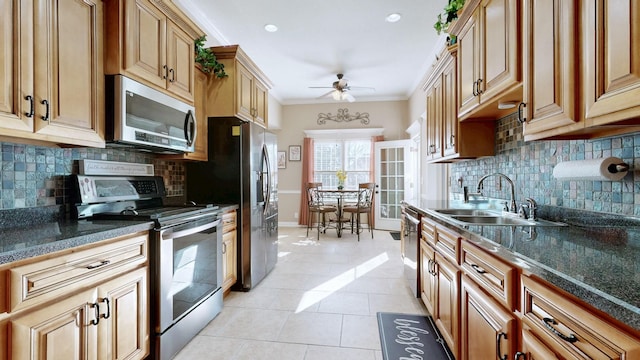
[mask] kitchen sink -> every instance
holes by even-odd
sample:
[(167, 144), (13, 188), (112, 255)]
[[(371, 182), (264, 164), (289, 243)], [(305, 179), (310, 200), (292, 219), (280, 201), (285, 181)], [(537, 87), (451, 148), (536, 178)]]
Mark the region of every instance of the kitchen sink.
[(466, 216), (500, 216), (499, 212), (487, 210), (469, 209), (437, 209), (433, 211), (443, 214), (455, 216), (459, 215)]
[(534, 221), (493, 210), (467, 209), (434, 209), (433, 211), (456, 223), (464, 225), (495, 226), (566, 226), (568, 224), (540, 219)]

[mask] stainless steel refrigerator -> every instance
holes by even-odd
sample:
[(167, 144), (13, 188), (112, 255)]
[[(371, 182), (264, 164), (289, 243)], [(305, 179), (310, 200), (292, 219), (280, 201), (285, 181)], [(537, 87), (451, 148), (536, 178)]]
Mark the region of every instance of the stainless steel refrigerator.
[(197, 203), (230, 204), (238, 204), (238, 281), (232, 289), (247, 291), (257, 285), (274, 267), (277, 261), (278, 221), (277, 168), (277, 140), (276, 135), (253, 123), (245, 122), (235, 118), (208, 118), (208, 162), (189, 162), (186, 167), (186, 199)]

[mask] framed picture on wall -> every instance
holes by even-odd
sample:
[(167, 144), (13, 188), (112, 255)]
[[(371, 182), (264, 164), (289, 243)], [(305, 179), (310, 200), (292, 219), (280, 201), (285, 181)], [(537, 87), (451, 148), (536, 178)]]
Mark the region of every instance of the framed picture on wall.
[(286, 152), (284, 151), (278, 151), (277, 154), (277, 166), (279, 169), (283, 169), (286, 168)]
[(289, 161), (301, 161), (301, 146), (299, 145), (293, 145), (289, 146)]

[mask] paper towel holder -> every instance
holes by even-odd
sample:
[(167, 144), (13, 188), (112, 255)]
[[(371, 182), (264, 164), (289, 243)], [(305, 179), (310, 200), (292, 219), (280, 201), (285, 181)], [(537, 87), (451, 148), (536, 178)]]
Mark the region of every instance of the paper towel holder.
[(613, 174), (622, 172), (626, 172), (630, 170), (630, 166), (628, 164), (624, 163), (620, 163), (618, 164), (610, 164), (607, 168), (608, 171)]

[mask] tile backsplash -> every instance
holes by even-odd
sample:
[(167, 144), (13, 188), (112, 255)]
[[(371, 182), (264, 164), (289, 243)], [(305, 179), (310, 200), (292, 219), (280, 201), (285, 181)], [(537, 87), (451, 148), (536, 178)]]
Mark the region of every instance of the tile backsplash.
[[(527, 197), (532, 197), (540, 204), (557, 206), (582, 210), (640, 216), (640, 133), (590, 140), (555, 140), (524, 142), (522, 134), (522, 126), (517, 120), (516, 113), (499, 120), (497, 128), (496, 141), (496, 156), (453, 163), (450, 169), (450, 187), (453, 197), (461, 197), (463, 190), (458, 181), (461, 177), (463, 186), (468, 186), (470, 191), (475, 191), (479, 178), (490, 173), (503, 173), (514, 181), (516, 202), (521, 202)], [(620, 158), (633, 168), (621, 181), (557, 181), (552, 174), (554, 165), (563, 161), (601, 158), (611, 156)], [(483, 193), (490, 198), (509, 199), (509, 189), (507, 184), (493, 177), (485, 180)]]
[(52, 205), (62, 205), (66, 202), (65, 176), (78, 173), (78, 160), (85, 159), (154, 164), (155, 174), (164, 178), (167, 197), (183, 196), (184, 190), (183, 186), (185, 173), (183, 162), (158, 159), (152, 154), (125, 149), (73, 148), (57, 148), (0, 142), (0, 156), (2, 160), (0, 190), (0, 209), (10, 209)]

